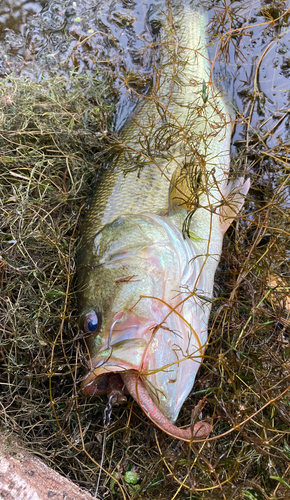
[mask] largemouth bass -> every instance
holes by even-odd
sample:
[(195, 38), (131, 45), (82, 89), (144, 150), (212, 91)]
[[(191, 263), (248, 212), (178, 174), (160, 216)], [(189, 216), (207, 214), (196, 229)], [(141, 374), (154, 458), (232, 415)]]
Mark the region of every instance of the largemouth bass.
[(122, 401), (124, 386), (141, 406), (152, 421), (172, 436), (188, 441), (195, 437), (205, 437), (212, 429), (208, 422), (199, 422), (184, 430), (174, 425), (181, 407), (191, 390), (205, 351), (214, 277), (221, 254), (223, 235), (243, 204), (250, 183), (242, 178), (229, 182), (232, 115), (221, 93), (212, 82), (205, 37), (207, 20), (204, 11), (189, 2), (179, 6), (171, 2), (158, 9), (161, 21), (160, 62), (153, 94), (142, 101), (123, 127), (116, 156), (96, 186), (95, 191), (83, 230), (78, 260), (80, 323), (81, 328), (89, 337), (90, 354), (89, 369), (83, 381), (83, 389), (86, 394), (108, 394), (112, 402)]

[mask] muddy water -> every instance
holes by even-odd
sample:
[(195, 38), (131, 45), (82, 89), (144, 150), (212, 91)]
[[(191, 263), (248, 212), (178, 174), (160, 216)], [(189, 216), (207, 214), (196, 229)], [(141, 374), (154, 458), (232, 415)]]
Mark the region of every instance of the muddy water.
[[(78, 73), (94, 72), (102, 66), (114, 77), (115, 85), (120, 88), (119, 123), (130, 110), (132, 103), (129, 96), (128, 85), (140, 92), (149, 92), (152, 60), (154, 53), (152, 43), (158, 27), (155, 23), (151, 0), (135, 2), (130, 0), (101, 2), (95, 0), (73, 1), (44, 1), (2, 0), (0, 8), (0, 77), (13, 72), (17, 75), (37, 79), (58, 74), (69, 74), (73, 69)], [(273, 25), (269, 20), (279, 18), (287, 8), (286, 2), (281, 1), (269, 4), (256, 1), (249, 6), (248, 2), (233, 2), (226, 13), (224, 1), (210, 6), (209, 13), (211, 20), (210, 30), (212, 39), (211, 58), (213, 59), (217, 49), (222, 49), (221, 58), (215, 62), (215, 77), (226, 90), (235, 107), (241, 123), (237, 126), (233, 140), (233, 150), (238, 146), (251, 146), (255, 141), (256, 131), (263, 137), (265, 146), (272, 148), (289, 140), (290, 50), (290, 35), (287, 16), (282, 17)], [(230, 30), (235, 30), (230, 38), (225, 35), (221, 43), (217, 42), (218, 36)]]

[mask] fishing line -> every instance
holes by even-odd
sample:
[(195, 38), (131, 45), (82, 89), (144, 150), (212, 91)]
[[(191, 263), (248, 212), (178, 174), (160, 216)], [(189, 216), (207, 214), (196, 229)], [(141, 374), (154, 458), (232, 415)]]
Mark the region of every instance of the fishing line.
[[(104, 431), (102, 443), (102, 453), (99, 472), (97, 483), (96, 490), (95, 489), (94, 499), (97, 499), (101, 476), (103, 468), (104, 457), (105, 451), (106, 438), (107, 434), (107, 430), (110, 424), (111, 418), (115, 395), (116, 394), (112, 393), (105, 408), (104, 412), (103, 423), (104, 427)], [(119, 319), (114, 322), (112, 326), (116, 323)]]

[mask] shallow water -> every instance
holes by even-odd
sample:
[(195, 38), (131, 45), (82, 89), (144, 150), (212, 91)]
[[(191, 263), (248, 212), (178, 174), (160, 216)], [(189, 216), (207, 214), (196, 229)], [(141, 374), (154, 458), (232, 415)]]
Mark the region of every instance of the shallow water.
[[(17, 0), (4, 0), (0, 9), (0, 73), (2, 77), (12, 71), (19, 76), (37, 79), (53, 75), (68, 74), (74, 69), (77, 73), (92, 73), (103, 67), (111, 74), (120, 93), (117, 124), (120, 124), (133, 106), (125, 82), (140, 93), (149, 91), (153, 51), (154, 23), (149, 23), (148, 8), (152, 5), (150, 1), (133, 2), (129, 0), (101, 2), (86, 0), (81, 3), (72, 0), (28, 2)], [(287, 16), (282, 17), (277, 28), (270, 24), (267, 3), (254, 2), (249, 9), (248, 2), (232, 2), (229, 9), (230, 16), (220, 14), (225, 10), (223, 2), (212, 5), (209, 14), (212, 21), (210, 31), (214, 45), (210, 49), (211, 59), (221, 46), (216, 41), (216, 36), (226, 32), (230, 28), (235, 31), (221, 57), (214, 65), (215, 78), (220, 81), (220, 86), (227, 89), (230, 101), (234, 102), (240, 121), (233, 136), (233, 152), (236, 146), (250, 146), (256, 130), (263, 136), (265, 148), (272, 148), (289, 139), (289, 119), (288, 115), (290, 86), (290, 35)], [(270, 14), (277, 19), (287, 9), (286, 2), (276, 2), (277, 7), (271, 7)]]

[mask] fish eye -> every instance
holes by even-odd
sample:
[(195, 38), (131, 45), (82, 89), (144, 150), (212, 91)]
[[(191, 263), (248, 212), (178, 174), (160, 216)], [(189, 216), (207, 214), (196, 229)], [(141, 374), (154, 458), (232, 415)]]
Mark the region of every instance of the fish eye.
[(86, 314), (84, 318), (83, 327), (84, 332), (88, 333), (92, 332), (92, 333), (96, 331), (98, 329), (99, 325), (99, 319), (97, 313), (93, 310), (92, 310), (87, 313)]

